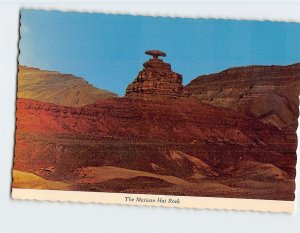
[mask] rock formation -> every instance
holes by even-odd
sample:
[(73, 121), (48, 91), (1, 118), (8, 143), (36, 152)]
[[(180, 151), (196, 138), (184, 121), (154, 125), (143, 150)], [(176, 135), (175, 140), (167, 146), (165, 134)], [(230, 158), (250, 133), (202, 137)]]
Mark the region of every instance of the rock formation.
[(297, 127), (297, 122), (299, 114), (298, 105), (299, 107), (300, 77), (300, 63), (287, 66), (251, 66), (231, 68), (219, 73), (200, 76), (190, 82), (186, 87), (192, 95), (199, 99), (201, 102), (224, 108), (231, 109), (241, 112), (253, 117), (257, 118), (264, 123), (273, 125), (280, 129), (295, 131)]
[(99, 89), (93, 86), (83, 79), (70, 74), (62, 74), (58, 72), (53, 71), (41, 70), (37, 68), (23, 66), (19, 66), (18, 75), (18, 97), (21, 98), (33, 99), (35, 100), (67, 106), (81, 106), (92, 103), (100, 99), (107, 98), (117, 97), (116, 94), (108, 91)]
[(127, 87), (126, 92), (126, 97), (133, 97), (140, 96), (144, 97), (155, 96), (170, 96), (175, 97), (186, 96), (188, 95), (184, 88), (182, 84), (182, 75), (172, 71), (171, 65), (158, 58), (160, 56), (166, 57), (166, 53), (156, 50), (145, 51), (146, 54), (153, 56), (153, 58), (143, 64), (144, 68), (142, 71), (140, 71), (136, 79)]
[[(144, 64), (144, 68), (134, 82), (128, 86), (126, 98), (90, 99), (93, 103), (78, 107), (63, 106), (63, 102), (56, 104), (45, 99), (40, 101), (26, 98), (17, 98), (17, 121), (14, 169), (24, 173), (14, 172), (14, 187), (29, 188), (30, 182), (41, 183), (39, 187), (46, 189), (63, 189), (82, 191), (166, 194), (181, 195), (269, 199), (274, 200), (294, 200), (296, 153), (297, 141), (295, 124), (298, 114), (298, 106), (299, 74), (298, 65), (283, 67), (251, 67), (232, 69), (220, 73), (195, 79), (188, 86), (194, 98), (181, 98), (187, 95), (181, 83), (182, 77), (171, 70), (171, 66), (157, 57), (166, 55), (159, 51), (146, 51), (154, 57)], [(57, 85), (66, 84), (51, 75), (46, 79), (50, 90), (55, 90)], [(30, 86), (24, 86), (18, 92), (19, 97), (30, 90)], [(67, 88), (61, 97), (70, 95), (74, 97), (72, 88)], [(38, 94), (42, 85), (32, 86), (34, 93)], [(20, 181), (16, 176), (29, 177)], [(165, 95), (172, 98), (159, 98)], [(52, 181), (59, 182), (53, 185)]]
[[(234, 161), (239, 157), (271, 162), (288, 171), (293, 170), (293, 163), (289, 166), (284, 163), (295, 159), (296, 141), (295, 133), (285, 133), (272, 126), (265, 125), (257, 119), (248, 117), (232, 111), (203, 104), (192, 98), (175, 98), (172, 105), (163, 99), (146, 100), (138, 98), (115, 98), (100, 100), (96, 103), (78, 108), (66, 107), (32, 100), (18, 99), (17, 126), (17, 135), (21, 132), (36, 134), (53, 135), (57, 134), (66, 135), (70, 134), (74, 136), (74, 140), (93, 137), (97, 140), (98, 150), (95, 150), (95, 157), (100, 156), (97, 151), (103, 153), (106, 149), (110, 157), (119, 153), (129, 153), (125, 151), (116, 151), (116, 146), (125, 147), (130, 151), (139, 149), (139, 144), (147, 143), (150, 150), (144, 148), (143, 155), (149, 158), (159, 156), (152, 153), (158, 145), (161, 150), (174, 149), (178, 147), (186, 153), (194, 153), (200, 156), (209, 155), (206, 159), (211, 163), (219, 163), (223, 168), (227, 164), (234, 165)], [(76, 142), (73, 149), (77, 150), (79, 145)], [(138, 163), (136, 169), (140, 166), (147, 166)], [(20, 142), (17, 147), (17, 152), (19, 152)], [(128, 159), (125, 155), (124, 162)], [(27, 146), (32, 147), (31, 142)], [(31, 136), (27, 135), (27, 140)], [(32, 163), (32, 159), (27, 162)], [(70, 144), (69, 149), (73, 148)]]
[[(99, 100), (95, 103), (81, 107), (66, 107), (38, 101), (25, 99), (18, 99), (17, 108), (17, 124), (14, 169), (36, 174), (47, 180), (55, 180), (74, 184), (74, 190), (85, 191), (89, 190), (114, 192), (124, 187), (123, 192), (188, 195), (218, 195), (225, 197), (272, 198), (276, 199), (293, 200), (294, 184), (290, 182), (295, 178), (296, 148), (297, 143), (295, 134), (281, 131), (276, 127), (264, 124), (257, 119), (245, 116), (241, 113), (200, 103), (195, 98), (172, 98), (172, 104), (164, 98), (112, 98)], [(161, 183), (156, 180), (152, 182), (150, 178), (162, 176), (177, 179), (193, 188), (187, 188), (181, 184), (164, 184), (151, 191), (148, 187), (155, 187)], [(116, 179), (103, 182), (101, 174), (113, 175)], [(238, 193), (231, 188), (227, 193), (225, 183), (233, 188), (238, 187), (242, 193)], [(264, 185), (257, 187), (252, 180), (264, 181)], [(136, 179), (128, 179), (128, 172), (137, 175)], [(249, 180), (249, 188), (245, 188), (246, 181)], [(80, 179), (87, 179), (84, 186)], [(204, 181), (210, 186), (202, 185)], [(120, 173), (126, 169), (126, 174)], [(100, 174), (93, 179), (94, 174)], [(216, 190), (216, 185), (221, 187)], [(138, 180), (142, 178), (147, 180)]]

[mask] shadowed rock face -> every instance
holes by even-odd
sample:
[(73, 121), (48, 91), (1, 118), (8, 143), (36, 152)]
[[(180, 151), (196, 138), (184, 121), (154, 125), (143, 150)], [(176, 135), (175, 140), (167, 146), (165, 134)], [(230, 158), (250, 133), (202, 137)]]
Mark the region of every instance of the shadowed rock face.
[(184, 88), (182, 85), (182, 76), (177, 73), (172, 71), (171, 65), (158, 58), (160, 56), (165, 56), (167, 55), (163, 52), (155, 50), (147, 51), (145, 53), (154, 57), (143, 64), (144, 68), (142, 71), (140, 71), (137, 77), (133, 82), (134, 83), (129, 84), (126, 90), (126, 97), (140, 97), (171, 96), (176, 97), (183, 96), (187, 96), (187, 94), (184, 90)]
[(297, 121), (299, 113), (298, 106), (299, 106), (300, 78), (300, 63), (287, 66), (254, 66), (231, 68), (222, 72), (214, 74), (200, 76), (190, 82), (187, 86), (190, 93), (202, 102), (216, 106), (235, 110), (256, 118), (266, 124), (271, 124), (282, 130), (290, 130), (295, 131), (297, 127)]
[(100, 99), (107, 98), (118, 97), (115, 93), (99, 89), (86, 82), (83, 78), (80, 78), (70, 74), (63, 74), (53, 71), (48, 71), (30, 67), (19, 66), (18, 77), (18, 97), (21, 98), (33, 99), (35, 100), (67, 106), (81, 106), (92, 103)]

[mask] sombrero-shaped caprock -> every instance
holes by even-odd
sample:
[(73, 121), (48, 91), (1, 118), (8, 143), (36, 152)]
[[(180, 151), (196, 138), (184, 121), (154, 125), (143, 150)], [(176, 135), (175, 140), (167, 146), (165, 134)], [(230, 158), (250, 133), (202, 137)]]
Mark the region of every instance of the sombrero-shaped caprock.
[(145, 52), (145, 54), (153, 56), (154, 58), (158, 58), (159, 56), (166, 57), (166, 53), (163, 52), (158, 50), (149, 50)]

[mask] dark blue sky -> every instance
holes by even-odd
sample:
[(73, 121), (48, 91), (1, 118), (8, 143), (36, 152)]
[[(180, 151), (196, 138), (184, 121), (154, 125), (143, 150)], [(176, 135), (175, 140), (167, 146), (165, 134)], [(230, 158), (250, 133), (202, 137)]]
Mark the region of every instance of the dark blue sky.
[(21, 21), (20, 64), (36, 67), (41, 69), (54, 70), (64, 73), (70, 73), (84, 78), (90, 83), (97, 87), (115, 92), (122, 96), (127, 86), (137, 75), (142, 68), (142, 64), (151, 57), (144, 54), (144, 50), (158, 49), (167, 53), (165, 61), (171, 63), (173, 70), (183, 75), (185, 85), (199, 75), (217, 72), (230, 67), (248, 65), (285, 65), (300, 62), (300, 24), (293, 23), (202, 19), (190, 19), (99, 14), (95, 13), (82, 13), (51, 11), (21, 10)]

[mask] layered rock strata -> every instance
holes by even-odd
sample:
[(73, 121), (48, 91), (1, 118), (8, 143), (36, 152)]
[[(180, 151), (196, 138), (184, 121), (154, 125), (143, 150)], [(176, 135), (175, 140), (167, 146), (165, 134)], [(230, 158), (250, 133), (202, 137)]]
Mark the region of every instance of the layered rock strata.
[(300, 63), (287, 66), (251, 66), (231, 68), (218, 73), (200, 76), (190, 82), (186, 87), (191, 95), (199, 99), (201, 102), (224, 108), (231, 109), (241, 112), (253, 117), (257, 118), (264, 123), (273, 125), (282, 130), (290, 130), (295, 131), (297, 127), (297, 123), (299, 112), (298, 108), (299, 104), (300, 78)]
[(130, 84), (128, 86), (126, 90), (126, 97), (145, 96), (171, 96), (175, 97), (184, 96), (188, 96), (182, 84), (182, 75), (172, 71), (171, 65), (158, 58), (160, 56), (165, 56), (167, 55), (163, 52), (155, 50), (147, 51), (145, 53), (154, 57), (143, 64), (144, 68), (142, 71), (140, 71), (136, 79)]
[[(295, 133), (285, 133), (272, 126), (265, 125), (256, 119), (247, 117), (241, 114), (203, 104), (192, 98), (175, 98), (172, 105), (162, 99), (145, 100), (138, 98), (113, 98), (111, 99), (101, 100), (93, 104), (78, 108), (61, 106), (32, 100), (19, 99), (17, 105), (17, 137), (18, 143), (16, 147), (15, 168), (27, 169), (44, 162), (48, 166), (55, 166), (63, 162), (62, 170), (69, 166), (81, 167), (85, 161), (90, 161), (94, 166), (98, 165), (119, 166), (131, 169), (139, 169), (152, 172), (151, 163), (159, 164), (160, 168), (169, 165), (163, 163), (161, 153), (170, 150), (179, 150), (185, 153), (191, 154), (203, 160), (211, 166), (223, 171), (228, 168), (235, 167), (237, 162), (242, 159), (246, 159), (273, 164), (288, 173), (293, 178), (295, 173), (296, 147), (297, 143)], [(53, 138), (45, 146), (41, 146), (43, 138)], [(77, 161), (74, 160), (77, 155), (79, 156)], [(26, 159), (29, 154), (31, 159)], [(52, 160), (54, 164), (48, 164)], [(80, 146), (86, 140), (85, 144)]]

